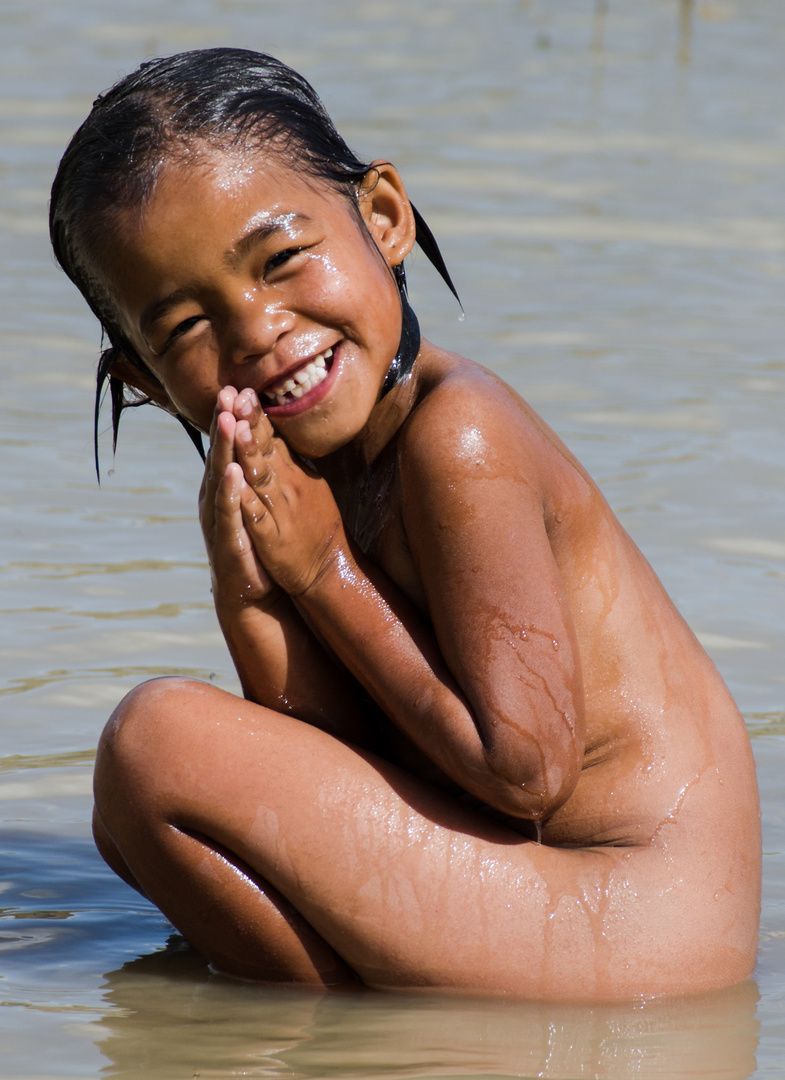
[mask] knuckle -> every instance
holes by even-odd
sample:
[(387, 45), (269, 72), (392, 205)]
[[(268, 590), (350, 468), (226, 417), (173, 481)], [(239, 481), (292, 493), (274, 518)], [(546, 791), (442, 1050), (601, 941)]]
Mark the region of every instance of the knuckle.
[(246, 468), (245, 473), (246, 479), (251, 486), (257, 490), (271, 486), (275, 478), (275, 471), (271, 464), (266, 458), (262, 457), (258, 464), (249, 464)]

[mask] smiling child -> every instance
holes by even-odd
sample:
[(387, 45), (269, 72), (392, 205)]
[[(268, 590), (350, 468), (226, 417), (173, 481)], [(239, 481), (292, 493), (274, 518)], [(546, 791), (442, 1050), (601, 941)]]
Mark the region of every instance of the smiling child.
[(760, 891), (759, 813), (753, 762), (744, 724), (720, 677), (589, 476), (551, 430), (515, 392), (485, 368), (422, 340), (406, 295), (403, 260), (418, 241), (446, 276), (436, 245), (389, 161), (362, 162), (344, 144), (306, 80), (269, 56), (218, 48), (152, 61), (100, 98), (63, 157), (52, 192), (51, 231), (56, 257), (95, 311), (111, 344), (99, 365), (99, 385), (111, 381), (115, 430), (126, 397), (147, 397), (211, 440), (199, 502), (218, 617), (244, 689), (243, 699), (192, 679), (166, 678), (144, 683), (120, 702), (102, 737), (96, 765), (95, 841), (110, 867), (154, 902), (217, 971), (255, 980), (451, 990), (585, 1000), (696, 992), (744, 980), (755, 965)]

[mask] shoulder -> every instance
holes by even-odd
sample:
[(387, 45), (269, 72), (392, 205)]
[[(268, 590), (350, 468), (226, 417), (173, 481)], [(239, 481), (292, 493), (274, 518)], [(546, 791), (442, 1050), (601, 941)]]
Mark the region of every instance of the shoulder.
[(424, 366), (416, 401), (401, 430), (399, 442), (399, 462), (404, 473), (437, 475), (446, 471), (456, 479), (468, 479), (517, 473), (532, 479), (555, 437), (526, 402), (503, 380), (482, 366), (457, 355), (434, 350)]

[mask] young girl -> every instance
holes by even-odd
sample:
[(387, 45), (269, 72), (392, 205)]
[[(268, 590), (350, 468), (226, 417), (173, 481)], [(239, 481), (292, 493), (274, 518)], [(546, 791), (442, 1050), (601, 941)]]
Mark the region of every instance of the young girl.
[(434, 242), (389, 161), (358, 161), (338, 135), (311, 87), (292, 70), (264, 55), (221, 48), (152, 61), (99, 99), (63, 157), (52, 191), (51, 232), (57, 258), (99, 318), (111, 344), (99, 365), (99, 386), (111, 379), (115, 436), (125, 391), (173, 412), (197, 441), (210, 434), (200, 507), (218, 617), (242, 682), (244, 699), (186, 678), (157, 679), (138, 687), (119, 704), (102, 737), (95, 771), (95, 841), (110, 867), (153, 901), (218, 971), (255, 980), (457, 990), (587, 1000), (702, 991), (744, 979), (754, 967), (759, 908), (760, 836), (754, 767), (744, 725), (718, 674), (584, 470), (532, 409), (487, 369), (422, 340), (406, 296), (403, 260), (418, 240), (446, 275)]

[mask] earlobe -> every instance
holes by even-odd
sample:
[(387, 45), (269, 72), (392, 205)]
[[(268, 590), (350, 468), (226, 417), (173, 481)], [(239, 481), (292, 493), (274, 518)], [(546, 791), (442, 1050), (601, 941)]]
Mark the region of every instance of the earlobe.
[(152, 401), (172, 414), (177, 416), (177, 411), (163, 386), (155, 376), (133, 363), (120, 351), (114, 349), (115, 355), (108, 369), (108, 374), (146, 395)]
[(391, 267), (401, 264), (414, 245), (416, 228), (413, 212), (400, 175), (391, 162), (375, 161), (365, 176), (359, 192), (360, 211), (369, 231), (386, 262)]

